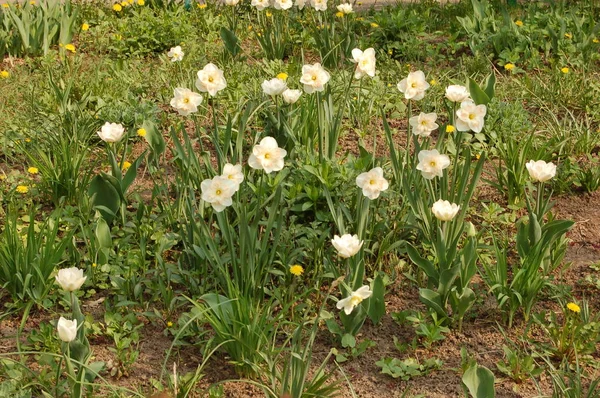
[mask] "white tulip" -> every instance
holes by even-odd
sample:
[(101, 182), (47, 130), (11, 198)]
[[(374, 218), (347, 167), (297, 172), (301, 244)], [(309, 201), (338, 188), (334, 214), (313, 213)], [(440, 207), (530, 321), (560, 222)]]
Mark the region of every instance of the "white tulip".
[(318, 91), (324, 91), (324, 86), (330, 79), (330, 74), (322, 67), (320, 63), (316, 63), (312, 65), (304, 65), (302, 68), (302, 76), (300, 82), (304, 84), (304, 91), (309, 94)]
[(352, 50), (352, 55), (353, 57), (352, 62), (356, 63), (357, 65), (354, 77), (358, 79), (362, 78), (365, 74), (371, 77), (375, 77), (375, 71), (376, 63), (375, 52), (373, 48), (367, 48), (364, 52), (357, 48)]
[(526, 167), (532, 180), (541, 182), (545, 182), (555, 177), (556, 173), (556, 165), (550, 162), (548, 163), (542, 160), (535, 161), (531, 160), (526, 163)]
[(57, 274), (55, 278), (56, 282), (60, 285), (62, 289), (66, 291), (71, 292), (78, 290), (83, 284), (86, 281), (87, 277), (83, 275), (83, 270), (76, 267), (72, 267), (70, 268), (60, 269)]
[(270, 5), (269, 0), (252, 0), (251, 3), (251, 5), (257, 8), (257, 10), (261, 11), (269, 7)]
[(298, 101), (302, 93), (300, 90), (291, 89), (287, 89), (282, 93), (283, 101), (289, 104), (293, 104)]
[(242, 167), (241, 164), (234, 165), (229, 163), (226, 163), (223, 169), (223, 171), (221, 176), (228, 179), (236, 184), (236, 191), (239, 190), (240, 185), (244, 179), (244, 175), (242, 171)]
[(442, 221), (451, 221), (458, 213), (460, 209), (460, 206), (445, 200), (440, 199), (434, 203), (431, 209), (436, 218)]
[(275, 96), (280, 95), (287, 89), (287, 85), (285, 81), (278, 78), (274, 78), (270, 80), (264, 80), (261, 86), (265, 94), (271, 96)]
[(362, 301), (370, 297), (373, 293), (368, 285), (364, 285), (352, 293), (347, 297), (339, 301), (336, 306), (339, 310), (343, 309), (346, 315), (350, 315), (356, 306), (361, 305)]
[(225, 0), (225, 4), (228, 6), (236, 6), (239, 2), (241, 0)]
[(314, 9), (318, 11), (326, 11), (327, 9), (327, 0), (310, 0), (310, 2)]
[(457, 120), (456, 118), (455, 124), (458, 131), (467, 131), (471, 130), (476, 133), (480, 133), (483, 128), (484, 120), (487, 110), (485, 105), (477, 105), (472, 101), (465, 101), (461, 103), (461, 107), (456, 112)]
[(372, 200), (377, 199), (382, 191), (388, 190), (389, 185), (388, 181), (384, 178), (383, 173), (383, 169), (380, 167), (376, 167), (368, 172), (362, 173), (356, 178), (356, 183), (358, 187), (362, 189), (363, 195), (367, 197)]
[(346, 3), (342, 3), (337, 6), (337, 10), (340, 12), (341, 12), (346, 15), (352, 13), (353, 13), (353, 8), (352, 4)]
[(232, 196), (236, 191), (238, 186), (234, 181), (222, 176), (217, 176), (212, 179), (207, 179), (201, 182), (201, 198), (206, 202), (210, 203), (215, 211), (220, 212), (232, 204)]
[(467, 88), (463, 86), (459, 85), (451, 85), (446, 88), (445, 95), (447, 99), (453, 102), (462, 102), (470, 98), (470, 94)]
[(182, 60), (185, 54), (182, 50), (181, 46), (177, 46), (170, 49), (167, 54), (168, 57), (171, 58), (171, 62), (183, 61)]
[(97, 133), (102, 140), (109, 143), (113, 143), (117, 142), (121, 140), (125, 133), (125, 129), (121, 124), (113, 123), (106, 122), (102, 127)]
[(259, 144), (255, 145), (252, 150), (252, 153), (249, 158), (248, 163), (251, 168), (264, 170), (268, 174), (274, 171), (279, 171), (283, 169), (284, 165), (284, 158), (287, 154), (286, 150), (278, 147), (278, 145), (275, 139), (271, 137), (266, 137), (261, 140)]
[(183, 116), (187, 116), (198, 111), (198, 107), (201, 103), (203, 101), (203, 97), (199, 94), (192, 91), (186, 88), (174, 88), (174, 98), (171, 99), (170, 104), (179, 114)]
[(409, 73), (408, 77), (404, 79), (398, 83), (397, 87), (400, 92), (404, 93), (405, 99), (420, 100), (424, 97), (425, 92), (430, 86), (426, 80), (423, 72), (419, 70), (419, 71)]
[(60, 339), (64, 342), (68, 343), (76, 339), (77, 331), (77, 319), (72, 320), (68, 320), (61, 316), (58, 321), (57, 326), (57, 331)]
[(414, 116), (409, 119), (409, 124), (411, 125), (413, 134), (418, 136), (427, 137), (431, 134), (433, 130), (438, 129), (439, 125), (435, 123), (437, 117), (437, 113), (430, 113), (426, 114), (421, 112), (418, 116)]
[(274, 0), (274, 8), (277, 9), (286, 10), (290, 9), (293, 5), (293, 0)]
[(226, 81), (224, 77), (223, 71), (213, 64), (209, 63), (201, 70), (197, 72), (198, 79), (196, 81), (196, 86), (200, 92), (208, 92), (211, 96), (215, 96), (217, 92), (225, 88), (227, 85)]
[(345, 258), (349, 258), (358, 253), (364, 242), (359, 240), (358, 235), (343, 234), (342, 236), (334, 235), (334, 238), (331, 240), (332, 244), (338, 252), (338, 256)]
[(418, 157), (419, 163), (416, 168), (421, 171), (424, 178), (428, 179), (432, 179), (437, 176), (438, 177), (443, 177), (443, 170), (450, 165), (450, 160), (448, 156), (440, 154), (436, 149), (432, 150), (423, 150), (418, 153)]

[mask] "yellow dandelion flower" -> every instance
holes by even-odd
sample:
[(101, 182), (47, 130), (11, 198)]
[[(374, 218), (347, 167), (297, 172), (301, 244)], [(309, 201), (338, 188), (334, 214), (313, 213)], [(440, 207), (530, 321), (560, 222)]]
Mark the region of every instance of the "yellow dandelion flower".
[(128, 1), (123, 1), (122, 3), (121, 1), (121, 6), (124, 7), (128, 7), (130, 5)]
[(1, 70), (3, 71), (0, 71), (0, 78), (5, 79), (9, 77), (10, 75), (11, 74), (7, 71), (5, 70)]
[(25, 138), (25, 142), (30, 143), (32, 140), (29, 138)]
[(67, 44), (64, 46), (65, 50), (72, 52), (73, 53), (77, 52), (76, 51), (76, 49), (74, 45), (72, 44)]
[(515, 25), (520, 26), (518, 27), (522, 27), (524, 25), (522, 21), (521, 20), (517, 20), (516, 22), (515, 20)]
[(131, 166), (132, 164), (130, 162), (126, 161), (124, 163), (123, 161), (122, 169), (124, 170), (128, 170)]
[(28, 173), (29, 173), (34, 175), (39, 173), (39, 169), (35, 167), (30, 167), (27, 169)]
[(93, 264), (92, 262), (92, 266), (93, 268), (97, 267), (97, 264), (94, 262)]
[(445, 130), (447, 134), (448, 133), (452, 133), (455, 132), (456, 129), (455, 128), (453, 125), (447, 125)]
[(504, 69), (510, 71), (514, 69), (515, 67), (515, 65), (511, 63), (507, 63), (504, 65)]
[(290, 266), (289, 270), (291, 274), (297, 276), (301, 276), (304, 272), (304, 268), (300, 265), (296, 265), (298, 264)]
[(561, 67), (561, 72), (564, 74), (568, 74), (569, 72), (569, 68), (567, 67), (563, 67), (562, 69)]
[(169, 328), (173, 326), (173, 323), (170, 321), (167, 322), (167, 327), (169, 327)]
[(595, 38), (591, 41), (593, 41), (593, 43), (600, 43), (600, 40), (597, 38)]
[(145, 1), (143, 0), (137, 0), (137, 5), (139, 6), (143, 6), (145, 5)]
[(203, 3), (205, 4), (200, 4), (199, 2), (198, 7), (200, 9), (205, 9), (207, 6), (207, 4)]
[(3, 3), (2, 6), (4, 8), (9, 8), (9, 4), (5, 3)]
[(147, 132), (144, 128), (141, 128), (137, 130), (137, 135), (140, 137), (145, 137)]
[(343, 18), (344, 17), (344, 13), (340, 11), (338, 12), (337, 13), (336, 11), (335, 16), (339, 18)]
[(432, 79), (430, 82), (430, 85), (433, 86), (437, 85), (438, 83), (436, 79)]
[(252, 25), (249, 25), (247, 28), (248, 31), (251, 31), (253, 29)]
[(30, 0), (30, 5), (36, 5), (36, 2), (32, 0), (31, 2)]
[(88, 31), (90, 26), (88, 25), (90, 24), (84, 23), (83, 23), (81, 27), (81, 30), (84, 31)]
[(4, 174), (0, 174), (0, 181), (6, 179), (6, 175)]
[(18, 185), (16, 188), (16, 191), (21, 194), (25, 194), (28, 193), (29, 189), (27, 186), (22, 185)]
[(272, 17), (273, 14), (269, 11), (267, 11), (265, 15), (268, 17)]
[(358, 17), (357, 16), (356, 21), (362, 21), (365, 19), (362, 17)]
[(284, 72), (280, 72), (282, 73), (277, 74), (276, 78), (277, 78), (281, 80), (286, 81), (288, 77), (288, 74)]
[(575, 303), (571, 302), (567, 304), (567, 309), (571, 311), (576, 313), (580, 313), (581, 310), (579, 305), (578, 305)]
[(573, 37), (571, 33), (566, 33), (565, 32), (564, 37), (568, 39), (572, 39), (572, 37)]
[(114, 4), (112, 8), (114, 11), (118, 12), (122, 11), (122, 6), (119, 4)]
[(373, 28), (376, 28), (380, 26), (377, 24), (378, 23), (373, 22), (369, 25)]

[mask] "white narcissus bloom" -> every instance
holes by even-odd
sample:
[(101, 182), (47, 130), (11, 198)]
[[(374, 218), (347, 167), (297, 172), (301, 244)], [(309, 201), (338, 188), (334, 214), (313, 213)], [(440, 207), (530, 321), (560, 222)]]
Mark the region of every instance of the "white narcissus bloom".
[(269, 7), (269, 0), (252, 0), (251, 3), (251, 5), (257, 8), (257, 10), (261, 11)]
[(435, 150), (423, 150), (418, 153), (418, 157), (419, 163), (416, 168), (421, 171), (424, 178), (428, 179), (432, 179), (437, 176), (438, 177), (443, 177), (443, 170), (450, 165), (450, 158), (446, 155), (439, 154), (438, 150), (434, 149)]
[(236, 184), (236, 191), (239, 190), (240, 185), (244, 179), (244, 175), (242, 171), (242, 167), (241, 164), (234, 165), (229, 163), (226, 163), (223, 169), (223, 171), (221, 176), (228, 179)]
[(274, 0), (274, 8), (277, 9), (286, 10), (290, 9), (293, 5), (293, 0)]
[(532, 180), (541, 182), (545, 182), (555, 177), (556, 173), (556, 165), (550, 162), (548, 163), (542, 160), (535, 161), (531, 159), (526, 165), (526, 167)]
[(436, 218), (442, 221), (451, 221), (458, 213), (460, 209), (460, 205), (448, 202), (450, 201), (440, 199), (434, 203), (431, 209)]
[(62, 289), (66, 291), (71, 292), (78, 290), (83, 284), (87, 278), (87, 277), (83, 275), (83, 270), (76, 267), (72, 267), (70, 268), (60, 269), (57, 274), (55, 278), (56, 282), (60, 285)]
[(419, 136), (426, 137), (430, 135), (433, 130), (437, 129), (440, 126), (435, 122), (437, 118), (437, 113), (430, 113), (426, 114), (421, 112), (418, 116), (414, 116), (409, 119), (409, 124), (411, 125), (413, 134)]
[(187, 116), (198, 111), (197, 107), (202, 103), (203, 97), (199, 94), (192, 91), (186, 88), (174, 88), (174, 98), (171, 99), (170, 104), (179, 114), (183, 116)]
[(445, 95), (447, 99), (453, 102), (462, 102), (470, 98), (470, 94), (467, 88), (463, 86), (459, 85), (451, 85), (446, 88)]
[(171, 57), (171, 62), (183, 61), (182, 60), (185, 54), (182, 50), (181, 46), (175, 46), (177, 47), (173, 47), (168, 51), (167, 55), (170, 59)]
[(290, 89), (286, 89), (282, 94), (283, 99), (285, 103), (292, 104), (296, 102), (297, 102), (300, 97), (302, 93), (300, 90)]
[(210, 203), (215, 211), (220, 212), (224, 210), (228, 206), (232, 205), (232, 197), (239, 186), (233, 181), (223, 176), (217, 176), (212, 179), (207, 179), (201, 182), (201, 198), (206, 202)]
[(345, 258), (349, 258), (356, 254), (360, 249), (364, 242), (359, 240), (358, 235), (343, 234), (342, 236), (334, 235), (334, 238), (331, 240), (332, 244), (338, 252), (338, 256)]
[(382, 191), (388, 190), (389, 185), (388, 181), (384, 178), (383, 173), (383, 169), (380, 167), (376, 167), (367, 172), (360, 174), (356, 179), (356, 183), (358, 187), (362, 189), (363, 195), (367, 197), (372, 200), (377, 199)]
[(375, 52), (373, 48), (367, 48), (364, 52), (357, 48), (352, 50), (352, 62), (356, 63), (357, 65), (354, 77), (358, 79), (362, 78), (365, 74), (371, 77), (375, 77), (375, 69), (376, 63)]
[(200, 92), (208, 92), (211, 96), (215, 96), (217, 92), (225, 88), (227, 85), (226, 81), (224, 77), (223, 71), (213, 64), (209, 63), (201, 70), (197, 72), (198, 79), (196, 81), (196, 86)]
[(304, 8), (305, 4), (305, 0), (296, 0), (295, 3), (295, 5), (299, 8), (297, 9), (302, 10)]
[(285, 81), (278, 78), (274, 78), (270, 80), (264, 80), (261, 86), (263, 91), (266, 95), (275, 96), (280, 95), (287, 89), (287, 85)]
[(248, 160), (248, 163), (251, 168), (264, 170), (268, 174), (274, 171), (279, 171), (283, 169), (284, 165), (284, 158), (287, 154), (286, 150), (278, 147), (278, 145), (275, 139), (271, 137), (265, 137), (258, 144), (253, 147), (252, 152)]
[(125, 129), (121, 124), (113, 123), (106, 122), (102, 127), (97, 133), (102, 140), (109, 143), (114, 143), (120, 141), (125, 133)]
[(352, 293), (347, 297), (339, 301), (336, 306), (339, 310), (343, 309), (346, 315), (350, 315), (356, 306), (361, 305), (362, 301), (370, 297), (373, 293), (368, 285), (364, 285)]
[(239, 2), (241, 0), (225, 0), (225, 4), (228, 6), (236, 6)]
[(483, 128), (485, 114), (486, 116), (487, 109), (485, 105), (477, 105), (472, 101), (464, 101), (456, 112), (457, 120), (456, 118), (455, 124), (458, 131), (467, 131), (471, 130), (476, 133), (480, 133)]
[(58, 321), (57, 326), (57, 331), (60, 339), (64, 342), (68, 343), (76, 339), (77, 331), (77, 319), (72, 320), (68, 320), (61, 316)]
[(425, 92), (431, 85), (426, 81), (425, 76), (423, 72), (419, 70), (419, 71), (409, 73), (408, 77), (404, 79), (398, 83), (397, 87), (400, 92), (404, 93), (406, 99), (421, 100), (424, 96)]
[(314, 9), (318, 11), (326, 11), (327, 9), (327, 0), (310, 0), (310, 2)]
[(324, 91), (324, 86), (330, 79), (330, 74), (322, 67), (320, 63), (316, 63), (312, 65), (304, 65), (302, 68), (302, 76), (299, 82), (303, 83), (305, 92), (309, 94), (318, 91)]
[(342, 13), (347, 15), (348, 14), (353, 13), (353, 8), (352, 4), (346, 3), (342, 3), (337, 6), (337, 10)]

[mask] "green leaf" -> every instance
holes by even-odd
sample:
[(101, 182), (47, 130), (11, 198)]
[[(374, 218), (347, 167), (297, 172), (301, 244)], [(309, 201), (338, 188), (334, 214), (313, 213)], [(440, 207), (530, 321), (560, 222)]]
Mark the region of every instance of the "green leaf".
[(146, 132), (144, 138), (148, 144), (151, 150), (151, 158), (154, 159), (158, 158), (165, 150), (166, 146), (164, 138), (156, 126), (156, 124), (150, 121), (144, 121), (142, 127)]
[(220, 31), (220, 35), (224, 43), (226, 49), (234, 58), (239, 53), (240, 49), (238, 42), (239, 41), (234, 32), (231, 31), (224, 27), (221, 27)]
[(123, 194), (125, 195), (129, 187), (135, 179), (137, 175), (137, 170), (147, 151), (144, 151), (133, 163), (129, 168), (123, 178), (121, 185)]
[(368, 316), (374, 324), (378, 324), (383, 316), (385, 315), (385, 302), (384, 300), (385, 288), (383, 276), (380, 272), (375, 278), (372, 289), (372, 295), (369, 300)]
[(420, 288), (419, 291), (420, 300), (430, 309), (434, 310), (438, 314), (446, 318), (446, 312), (443, 307), (442, 300), (441, 296), (436, 292), (430, 289)]
[(495, 390), (494, 385), (495, 379), (493, 373), (485, 367), (475, 364), (468, 368), (463, 375), (462, 381), (469, 391), (472, 398), (495, 398)]
[(107, 223), (111, 222), (120, 207), (121, 200), (117, 191), (112, 184), (105, 180), (102, 175), (98, 175), (91, 180), (88, 191), (93, 207), (98, 210)]
[(356, 341), (355, 337), (350, 334), (346, 333), (347, 334), (344, 334), (341, 340), (342, 347), (346, 348), (349, 347), (354, 348), (356, 345)]
[(110, 249), (113, 247), (111, 234), (110, 229), (107, 223), (104, 218), (100, 218), (97, 223), (95, 233), (100, 247)]
[(496, 81), (495, 74), (491, 73), (486, 79), (484, 83), (485, 85), (484, 91), (490, 100), (494, 98), (495, 94), (495, 85)]
[(480, 104), (486, 105), (490, 102), (490, 98), (479, 86), (473, 79), (469, 78), (468, 83), (469, 88), (469, 92), (472, 98), (476, 105), (482, 105)]

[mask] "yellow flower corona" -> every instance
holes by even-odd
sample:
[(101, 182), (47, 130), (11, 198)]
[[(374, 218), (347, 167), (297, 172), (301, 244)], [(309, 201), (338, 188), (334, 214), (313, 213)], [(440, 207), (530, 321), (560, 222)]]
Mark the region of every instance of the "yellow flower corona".
[(304, 268), (300, 265), (291, 265), (289, 271), (290, 269), (290, 273), (296, 276), (301, 276), (304, 272)]
[(119, 4), (114, 4), (113, 6), (113, 10), (117, 12), (118, 12), (122, 11), (122, 6)]
[(84, 31), (85, 31), (89, 30), (89, 26), (90, 28), (89, 24), (85, 23), (83, 23), (81, 28), (83, 32)]
[(581, 309), (580, 308), (576, 303), (571, 302), (567, 304), (567, 309), (571, 311), (576, 313), (580, 313)]
[(39, 173), (39, 169), (35, 167), (30, 167), (27, 169), (28, 173), (33, 174), (37, 174)]
[(141, 128), (137, 130), (137, 135), (140, 137), (145, 137), (147, 132), (144, 128)]
[(446, 128), (446, 133), (451, 133), (455, 132), (455, 127), (452, 125), (447, 125)]
[(16, 188), (16, 191), (21, 194), (25, 194), (28, 193), (29, 190), (27, 186), (22, 185), (18, 185)]
[(569, 68), (567, 67), (563, 67), (562, 69), (561, 67), (561, 72), (564, 74), (568, 74), (569, 72)]
[(10, 75), (11, 74), (7, 71), (5, 70), (1, 70), (3, 71), (0, 71), (0, 78), (5, 79), (9, 77)]
[(509, 71), (514, 69), (515, 65), (511, 63), (508, 63), (504, 65), (504, 69)]

